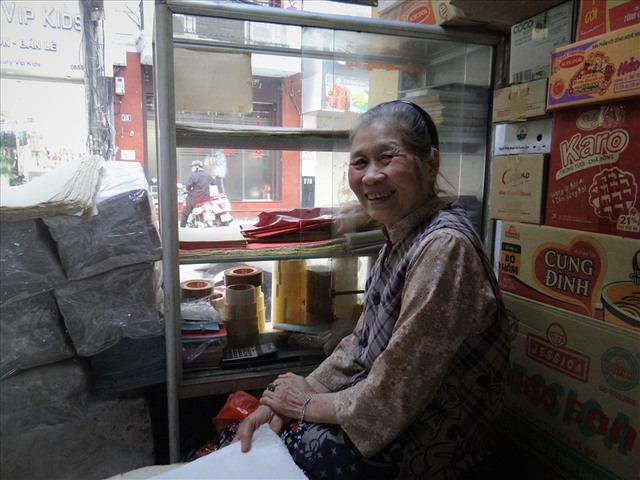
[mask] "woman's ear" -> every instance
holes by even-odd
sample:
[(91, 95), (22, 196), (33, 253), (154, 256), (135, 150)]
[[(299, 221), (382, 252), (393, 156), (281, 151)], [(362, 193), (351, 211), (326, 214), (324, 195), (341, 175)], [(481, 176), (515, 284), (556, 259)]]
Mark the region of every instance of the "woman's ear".
[(432, 148), (431, 157), (429, 160), (427, 170), (427, 178), (430, 183), (435, 183), (439, 171), (440, 161), (440, 157), (439, 150), (435, 148)]

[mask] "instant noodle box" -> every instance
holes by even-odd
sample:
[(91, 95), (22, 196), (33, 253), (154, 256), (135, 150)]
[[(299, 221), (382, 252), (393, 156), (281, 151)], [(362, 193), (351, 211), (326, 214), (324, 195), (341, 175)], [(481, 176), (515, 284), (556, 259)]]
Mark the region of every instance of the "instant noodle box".
[(501, 226), (499, 259), (497, 267), (499, 284), (502, 290), (536, 301), (638, 332), (640, 328), (640, 241), (616, 236), (588, 233), (566, 229), (511, 222), (503, 222)]
[(548, 89), (547, 106), (549, 110), (572, 106), (611, 101), (640, 95), (640, 24), (628, 27), (575, 43), (551, 50), (551, 70)]
[(640, 178), (640, 100), (617, 101), (619, 102), (556, 111), (553, 115), (551, 156), (549, 162), (545, 220), (546, 225), (635, 238), (640, 238), (640, 201), (638, 189)]
[(580, 0), (580, 4), (576, 34), (576, 41), (579, 41), (636, 24), (640, 24), (640, 2), (637, 0)]
[(514, 295), (506, 293), (503, 300), (512, 320), (510, 364), (506, 377), (504, 408), (501, 424), (509, 436), (525, 446), (533, 453), (545, 459), (568, 478), (630, 480), (639, 478), (640, 468), (640, 355), (640, 332), (635, 332)]

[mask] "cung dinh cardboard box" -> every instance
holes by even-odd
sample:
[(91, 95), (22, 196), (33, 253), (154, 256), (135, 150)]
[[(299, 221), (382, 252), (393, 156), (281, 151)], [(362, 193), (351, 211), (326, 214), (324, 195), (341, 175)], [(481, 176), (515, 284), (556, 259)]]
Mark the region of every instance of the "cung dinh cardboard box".
[(545, 184), (548, 154), (524, 154), (520, 155), (503, 155), (491, 157), (491, 170), (489, 212), (490, 218), (540, 224), (544, 216)]
[(522, 121), (530, 118), (544, 115), (546, 111), (547, 79), (545, 78), (531, 82), (520, 84), (516, 84), (503, 88), (494, 90), (493, 101), (492, 122), (511, 122)]
[(640, 478), (640, 384), (640, 334), (510, 294), (504, 294), (505, 305), (513, 322), (510, 364), (506, 379), (505, 402), (502, 425), (509, 437), (526, 446), (528, 450), (547, 461), (568, 478), (583, 479), (631, 480)]
[(640, 196), (638, 184), (640, 179), (640, 99), (554, 111), (553, 117), (551, 154), (549, 164), (545, 224), (553, 226), (640, 239)]
[(551, 50), (551, 71), (549, 81), (547, 106), (548, 110), (617, 100), (640, 96), (640, 25), (635, 25)]
[(501, 226), (497, 268), (498, 283), (503, 291), (596, 319), (603, 322), (618, 325), (636, 332), (640, 331), (640, 241), (616, 236), (588, 233), (566, 229), (512, 222), (502, 222)]
[(573, 2), (569, 1), (518, 23), (512, 26), (510, 38), (509, 73), (509, 83), (521, 83), (549, 77), (551, 59), (549, 53), (553, 49), (571, 43), (573, 36)]

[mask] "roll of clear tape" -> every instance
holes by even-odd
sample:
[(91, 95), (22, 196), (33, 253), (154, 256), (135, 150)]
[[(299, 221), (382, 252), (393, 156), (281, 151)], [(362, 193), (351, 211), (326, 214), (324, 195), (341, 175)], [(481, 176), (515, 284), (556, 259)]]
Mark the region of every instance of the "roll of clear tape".
[(191, 280), (187, 280), (180, 283), (181, 291), (181, 298), (184, 300), (193, 300), (199, 298), (207, 297), (213, 294), (214, 288), (214, 282), (206, 279), (193, 279)]
[(259, 288), (249, 284), (236, 284), (234, 285), (227, 286), (226, 291), (226, 301), (227, 305), (232, 306), (238, 305), (257, 304), (261, 290)]
[(259, 343), (260, 337), (258, 306), (257, 302), (252, 304), (236, 305), (228, 305), (228, 315), (223, 323), (227, 332), (227, 336), (228, 346), (235, 347), (255, 345)]
[(244, 266), (237, 266), (227, 269), (224, 273), (225, 285), (229, 286), (237, 284), (248, 284), (257, 287), (261, 287), (263, 280), (263, 272), (260, 268), (242, 265)]

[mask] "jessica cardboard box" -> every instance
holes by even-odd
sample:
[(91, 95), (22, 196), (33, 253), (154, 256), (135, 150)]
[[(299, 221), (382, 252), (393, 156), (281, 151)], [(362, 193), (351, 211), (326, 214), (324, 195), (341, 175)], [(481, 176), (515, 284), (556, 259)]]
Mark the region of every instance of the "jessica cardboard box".
[(521, 155), (506, 155), (494, 156), (491, 160), (491, 170), (489, 212), (490, 218), (540, 224), (544, 215), (545, 183), (547, 159), (548, 155), (542, 154), (523, 154)]
[(501, 290), (549, 305), (640, 332), (640, 241), (611, 235), (589, 234), (574, 230), (503, 221), (501, 227), (498, 260), (498, 280)]
[(551, 71), (549, 80), (547, 109), (552, 109), (610, 101), (615, 101), (640, 95), (640, 59), (638, 55), (640, 51), (640, 25), (636, 25), (551, 50)]
[(640, 238), (640, 201), (638, 187), (640, 180), (640, 99), (555, 111), (553, 117), (551, 154), (549, 164), (545, 225), (636, 238)]
[(510, 294), (504, 294), (505, 305), (513, 321), (510, 367), (506, 378), (505, 403), (502, 424), (509, 436), (552, 464), (569, 478), (630, 480), (639, 478), (640, 468), (640, 367), (640, 334), (600, 322)]

